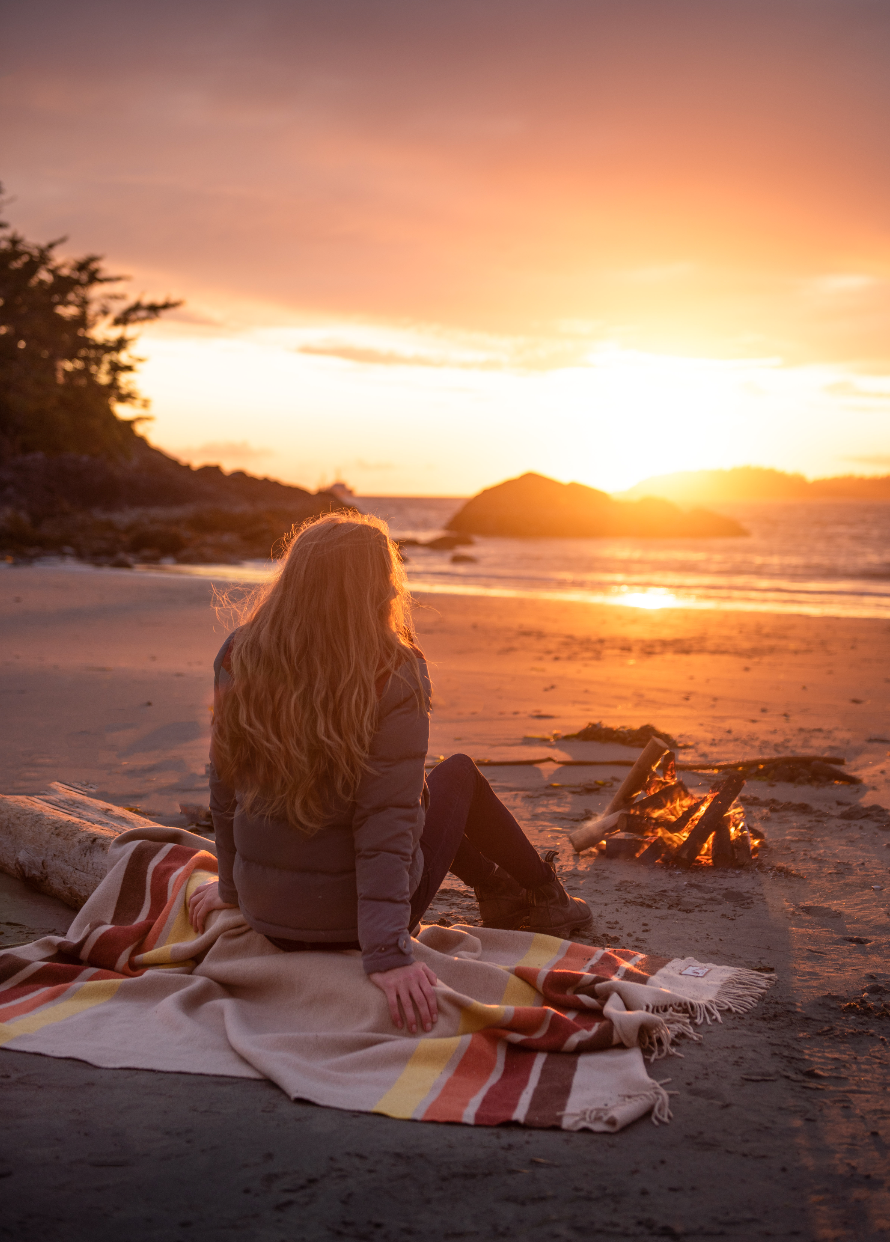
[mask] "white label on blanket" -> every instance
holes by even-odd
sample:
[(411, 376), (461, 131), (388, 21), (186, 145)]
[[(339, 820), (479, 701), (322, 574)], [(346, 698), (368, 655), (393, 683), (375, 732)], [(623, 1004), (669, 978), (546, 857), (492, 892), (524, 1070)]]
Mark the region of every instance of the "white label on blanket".
[(710, 971), (711, 967), (695, 966), (689, 966), (681, 972), (681, 975), (686, 976), (690, 976), (699, 978), (707, 975)]

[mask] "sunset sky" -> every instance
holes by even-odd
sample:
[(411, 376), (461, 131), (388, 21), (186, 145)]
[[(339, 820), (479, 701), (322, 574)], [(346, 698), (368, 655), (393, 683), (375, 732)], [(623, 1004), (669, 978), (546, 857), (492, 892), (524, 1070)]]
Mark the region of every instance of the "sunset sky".
[(192, 462), (214, 461), (314, 487), (339, 475), (365, 494), (466, 494), (528, 468), (616, 491), (656, 472), (752, 463), (817, 474), (890, 473), (890, 5), (884, 0), (498, 0), (238, 0), (17, 1), (5, 6), (0, 66), (0, 174), (11, 199), (4, 216), (37, 241), (68, 234), (68, 253), (101, 252), (112, 269), (133, 275), (133, 293), (182, 296), (186, 306), (143, 334), (141, 388), (152, 400), (151, 442)]

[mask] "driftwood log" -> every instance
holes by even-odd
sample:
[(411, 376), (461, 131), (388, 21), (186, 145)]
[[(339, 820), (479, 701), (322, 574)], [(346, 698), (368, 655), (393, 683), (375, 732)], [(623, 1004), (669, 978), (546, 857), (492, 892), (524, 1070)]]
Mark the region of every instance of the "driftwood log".
[[(809, 768), (816, 774), (823, 776), (827, 775), (840, 783), (861, 784), (861, 779), (851, 774), (836, 772), (837, 767), (845, 766), (846, 760), (841, 756), (827, 756), (785, 755), (717, 763), (706, 762), (696, 763), (676, 763), (676, 771), (705, 772), (741, 771), (751, 774), (760, 768), (764, 771), (785, 765), (796, 765), (803, 769)], [(475, 764), (480, 767), (506, 767), (551, 764), (562, 767), (621, 767), (634, 768), (640, 760), (618, 759), (566, 759), (550, 754), (518, 759), (504, 759), (474, 758)], [(436, 767), (441, 759), (426, 761), (425, 768)]]
[(0, 795), (0, 870), (22, 879), (35, 888), (75, 908), (81, 907), (106, 874), (106, 855), (110, 843), (122, 832), (149, 825), (153, 822), (140, 815), (89, 797), (77, 789), (54, 782), (46, 792), (38, 796)]

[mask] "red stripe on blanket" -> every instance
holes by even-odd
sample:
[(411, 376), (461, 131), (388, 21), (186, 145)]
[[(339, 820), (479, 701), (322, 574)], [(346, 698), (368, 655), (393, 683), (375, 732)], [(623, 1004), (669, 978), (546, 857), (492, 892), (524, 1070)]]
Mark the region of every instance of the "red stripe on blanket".
[(155, 917), (155, 926), (145, 940), (142, 951), (147, 952), (155, 946), (166, 924), (170, 908), (178, 901), (182, 889), (194, 871), (199, 869), (217, 872), (217, 859), (206, 851), (196, 851), (184, 846), (173, 846), (167, 856), (158, 864), (152, 877), (154, 890), (155, 873), (160, 873), (159, 880), (165, 881), (163, 893), (163, 905)]
[(551, 1007), (516, 1009), (509, 1023), (500, 1028), (492, 1028), (492, 1033), (506, 1039), (515, 1046), (535, 1051), (558, 1052), (570, 1047), (573, 1051), (612, 1046), (612, 1023), (597, 1013), (581, 1013), (571, 1017)]
[[(106, 929), (90, 943), (85, 959), (91, 964), (111, 969), (120, 969), (127, 976), (141, 974), (142, 970), (133, 970), (126, 962), (122, 968), (118, 965), (124, 955), (129, 959), (138, 952), (148, 952), (157, 941), (165, 925), (171, 908), (179, 899), (182, 888), (195, 869), (215, 869), (215, 859), (205, 851), (195, 851), (189, 847), (161, 845), (152, 852), (135, 851), (127, 866), (124, 882), (129, 888), (141, 882), (144, 903), (147, 873), (160, 850), (168, 850), (152, 869), (150, 877), (150, 904), (147, 916), (138, 922), (125, 926), (107, 925)], [(90, 939), (85, 935), (70, 951), (83, 953), (83, 946)]]
[(58, 1002), (68, 992), (81, 983), (107, 979), (121, 979), (120, 975), (110, 971), (98, 970), (84, 966), (53, 964), (33, 973), (20, 985), (13, 986), (0, 993), (0, 1021), (7, 1022), (52, 1002)]
[(579, 1001), (577, 989), (581, 986), (582, 992), (591, 989), (591, 999), (598, 1005), (592, 990), (590, 975), (568, 970), (554, 970), (542, 972), (532, 968), (519, 966), (514, 971), (515, 975), (537, 989), (548, 1004), (553, 1004), (560, 1008), (584, 1008), (584, 1000)]
[(142, 912), (146, 896), (146, 877), (151, 863), (165, 846), (163, 842), (140, 841), (136, 844), (128, 859), (110, 923), (114, 925), (132, 925)]
[[(0, 951), (0, 992), (4, 991), (2, 986), (9, 980), (20, 974), (24, 970), (35, 965), (34, 961), (17, 954), (14, 948), (5, 952)], [(58, 961), (65, 962), (67, 958), (57, 954), (44, 960), (54, 963)]]
[(605, 981), (616, 977), (635, 982), (644, 982), (671, 959), (649, 956), (631, 950), (608, 948), (599, 951), (589, 961), (586, 967), (586, 973), (596, 976), (598, 981)]
[(497, 1082), (488, 1090), (476, 1111), (474, 1125), (497, 1125), (509, 1121), (513, 1118), (522, 1095), (528, 1084), (536, 1062), (536, 1054), (507, 1045), (503, 1071)]
[(527, 1126), (539, 1128), (561, 1126), (563, 1113), (570, 1096), (576, 1070), (579, 1062), (577, 1057), (573, 1055), (550, 1054), (546, 1058), (523, 1122)]
[(588, 964), (597, 950), (585, 945), (570, 941), (565, 951), (560, 957), (558, 963), (558, 969), (574, 971), (584, 973), (588, 968)]
[(485, 1084), (496, 1064), (499, 1039), (487, 1030), (472, 1036), (462, 1057), (436, 1098), (428, 1107), (423, 1116), (424, 1120), (461, 1122), (469, 1103)]

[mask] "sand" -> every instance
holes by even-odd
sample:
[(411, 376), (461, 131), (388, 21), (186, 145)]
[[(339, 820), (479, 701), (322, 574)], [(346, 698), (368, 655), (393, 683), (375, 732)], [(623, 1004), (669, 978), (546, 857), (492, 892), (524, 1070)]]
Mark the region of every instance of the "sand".
[[(104, 1239), (238, 1236), (246, 1238), (648, 1237), (874, 1239), (890, 1236), (888, 1190), (890, 1022), (861, 1005), (863, 987), (885, 987), (866, 1003), (890, 1002), (890, 835), (877, 820), (841, 820), (851, 804), (890, 806), (889, 747), (886, 709), (890, 625), (875, 621), (625, 608), (439, 595), (420, 598), (417, 629), (435, 676), (432, 755), (629, 758), (627, 749), (551, 740), (592, 720), (635, 725), (650, 721), (685, 743), (682, 759), (725, 759), (792, 752), (840, 754), (866, 784), (821, 788), (750, 784), (745, 792), (798, 809), (750, 808), (769, 841), (760, 870), (685, 875), (572, 853), (565, 835), (610, 795), (592, 781), (620, 778), (617, 768), (491, 768), (486, 773), (541, 848), (558, 848), (565, 883), (590, 901), (601, 942), (776, 971), (779, 982), (756, 1012), (706, 1031), (704, 1043), (655, 1068), (676, 1091), (673, 1123), (662, 1129), (642, 1121), (616, 1137), (423, 1126), (294, 1105), (269, 1085), (121, 1071), (4, 1052), (4, 1228), (18, 1240), (82, 1238)], [(204, 801), (211, 661), (227, 627), (212, 614), (208, 582), (182, 576), (37, 566), (0, 569), (3, 691), (1, 789), (33, 793), (55, 778), (90, 784), (104, 797), (169, 818), (180, 800)], [(11, 881), (0, 883), (0, 930), (9, 944), (66, 922), (67, 910)], [(470, 908), (461, 885), (448, 881), (436, 912), (462, 917)]]

